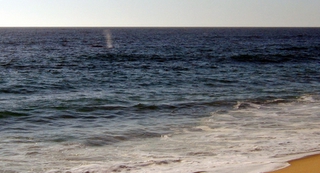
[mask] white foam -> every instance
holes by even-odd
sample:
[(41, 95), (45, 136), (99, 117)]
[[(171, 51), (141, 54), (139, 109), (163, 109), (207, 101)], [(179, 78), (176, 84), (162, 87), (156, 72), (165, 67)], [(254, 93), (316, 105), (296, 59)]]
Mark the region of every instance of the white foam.
[(93, 172), (152, 172), (193, 172), (238, 173), (254, 173), (265, 172), (287, 166), (286, 161), (319, 152), (320, 148), (319, 144), (320, 136), (319, 121), (320, 103), (316, 101), (300, 101), (298, 102), (255, 106), (242, 109), (235, 109), (228, 112), (218, 113), (212, 113), (211, 117), (204, 118), (195, 126), (191, 126), (179, 129), (170, 134), (165, 134), (157, 138), (137, 139), (100, 147), (91, 147), (76, 143), (30, 143), (12, 145), (8, 144), (7, 152), (17, 152), (6, 157), (2, 152), (0, 167), (20, 172), (39, 172), (56, 173), (61, 172), (70, 173)]

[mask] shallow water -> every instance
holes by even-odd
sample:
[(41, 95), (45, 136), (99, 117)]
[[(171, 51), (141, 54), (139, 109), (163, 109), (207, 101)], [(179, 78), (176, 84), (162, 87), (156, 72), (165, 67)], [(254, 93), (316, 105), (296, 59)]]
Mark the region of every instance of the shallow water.
[(114, 28), (0, 28), (0, 55), (1, 62), (0, 97), (0, 172), (170, 172), (264, 172), (284, 165), (283, 158), (319, 151), (319, 103), (319, 84), (320, 30), (316, 28)]
[[(49, 141), (44, 141), (39, 137), (23, 137), (17, 134), (11, 134), (1, 140), (1, 167), (3, 172), (11, 170), (18, 172), (83, 172), (87, 171), (96, 172), (197, 172), (201, 171), (212, 172), (253, 172), (268, 171), (285, 165), (283, 158), (295, 158), (295, 155), (302, 154), (306, 155), (313, 152), (319, 152), (319, 142), (320, 138), (319, 121), (320, 104), (319, 99), (311, 96), (305, 96), (288, 103), (278, 100), (274, 103), (257, 104), (253, 103), (238, 103), (233, 110), (212, 112), (211, 116), (194, 120), (192, 124), (181, 126), (167, 126), (171, 131), (160, 136), (152, 134), (145, 134), (141, 136), (131, 136), (131, 139), (127, 139), (123, 136), (112, 136), (101, 128), (93, 128), (90, 132), (86, 130), (65, 130), (65, 134), (70, 136), (74, 133), (80, 133), (87, 135), (86, 142), (81, 142), (77, 139)], [(148, 131), (141, 127), (140, 131)], [(247, 105), (243, 109), (241, 105)]]

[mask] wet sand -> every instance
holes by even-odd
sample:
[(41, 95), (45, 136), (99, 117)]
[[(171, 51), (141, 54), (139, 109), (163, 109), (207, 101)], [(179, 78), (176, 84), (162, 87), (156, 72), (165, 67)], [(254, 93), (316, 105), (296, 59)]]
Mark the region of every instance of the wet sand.
[(316, 155), (313, 155), (290, 161), (289, 162), (290, 166), (289, 166), (285, 168), (274, 171), (268, 173), (320, 173), (320, 154)]

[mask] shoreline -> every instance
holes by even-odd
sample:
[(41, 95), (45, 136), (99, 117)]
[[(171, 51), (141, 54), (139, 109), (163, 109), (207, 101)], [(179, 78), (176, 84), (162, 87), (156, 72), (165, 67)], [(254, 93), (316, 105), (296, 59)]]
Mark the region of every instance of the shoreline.
[(319, 173), (320, 167), (320, 153), (318, 152), (316, 153), (309, 153), (308, 155), (304, 154), (299, 156), (301, 157), (297, 157), (294, 159), (288, 159), (290, 160), (285, 162), (288, 164), (288, 165), (284, 167), (277, 168), (272, 171), (266, 172), (264, 173), (300, 173), (304, 172), (311, 173)]

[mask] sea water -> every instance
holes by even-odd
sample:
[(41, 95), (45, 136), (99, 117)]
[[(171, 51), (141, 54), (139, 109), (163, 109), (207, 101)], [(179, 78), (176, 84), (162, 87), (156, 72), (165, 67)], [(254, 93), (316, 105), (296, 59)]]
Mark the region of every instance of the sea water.
[(0, 28), (0, 173), (50, 173), (165, 172), (179, 172), (252, 173), (265, 172), (286, 166), (286, 160), (320, 151), (320, 56), (320, 28), (315, 28)]

